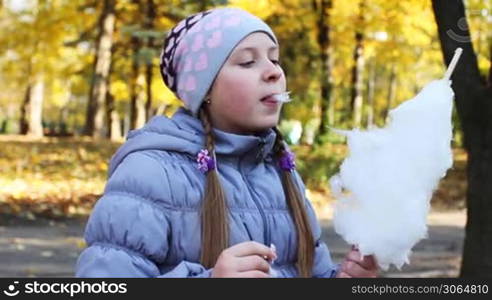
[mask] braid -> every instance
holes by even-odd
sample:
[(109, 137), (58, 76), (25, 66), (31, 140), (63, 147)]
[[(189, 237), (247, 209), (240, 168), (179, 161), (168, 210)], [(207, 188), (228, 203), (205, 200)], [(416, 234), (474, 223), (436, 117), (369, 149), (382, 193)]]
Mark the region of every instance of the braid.
[(285, 149), (285, 146), (283, 142), (283, 136), (282, 134), (277, 127), (274, 127), (273, 130), (275, 131), (276, 135), (275, 141), (273, 149), (274, 153), (275, 156), (279, 157)]
[[(314, 239), (304, 203), (304, 198), (301, 194), (297, 185), (295, 184), (294, 173), (281, 169), (282, 181), (290, 212), (296, 227), (298, 244), (297, 259), (297, 264), (298, 272), (301, 277), (311, 277), (314, 260)], [(286, 150), (286, 148), (283, 136), (276, 126), (274, 128), (276, 139), (273, 149), (275, 157), (279, 160)]]
[(205, 108), (203, 108), (199, 110), (200, 118), (204, 127), (205, 134), (206, 140), (206, 147), (209, 152), (210, 153), (214, 153), (215, 148), (214, 137), (212, 131), (212, 127), (208, 114), (205, 110)]
[[(229, 241), (229, 229), (227, 204), (225, 194), (222, 188), (216, 166), (216, 168), (207, 172), (206, 181), (205, 193), (202, 205), (202, 217), (201, 215), (202, 230), (201, 235), (202, 239), (201, 256), (200, 260), (203, 265), (208, 268), (213, 267), (222, 251), (228, 247)], [(206, 137), (206, 147), (215, 160), (215, 143), (210, 120), (208, 113), (203, 106), (199, 112), (201, 120), (203, 124)]]

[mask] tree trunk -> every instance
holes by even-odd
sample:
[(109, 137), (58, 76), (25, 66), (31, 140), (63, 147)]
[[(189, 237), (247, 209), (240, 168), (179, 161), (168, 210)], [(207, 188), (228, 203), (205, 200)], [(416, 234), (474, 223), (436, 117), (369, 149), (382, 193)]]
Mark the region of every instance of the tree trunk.
[(103, 10), (99, 22), (99, 32), (96, 47), (96, 52), (94, 64), (94, 72), (90, 90), (89, 101), (87, 112), (85, 128), (85, 134), (97, 138), (105, 137), (104, 119), (105, 113), (104, 107), (107, 90), (107, 84), (112, 53), (113, 35), (115, 24), (115, 0), (105, 0)]
[(335, 123), (336, 109), (336, 105), (337, 99), (332, 99), (334, 100), (329, 102), (328, 113), (328, 120), (327, 118), (328, 126), (336, 127)]
[(154, 115), (158, 115), (159, 116), (164, 114), (167, 108), (167, 104), (164, 103), (160, 105), (155, 109), (155, 111)]
[(131, 100), (130, 105), (130, 129), (136, 129), (142, 127), (145, 123), (146, 116), (145, 107), (145, 77), (140, 71), (140, 65), (136, 57), (140, 47), (138, 42), (133, 42), (137, 44), (134, 47), (134, 54), (135, 58), (132, 64), (132, 77), (130, 85), (130, 96)]
[(28, 88), (27, 86), (23, 104), (21, 105), (20, 128), (20, 133), (23, 134), (38, 138), (44, 135), (43, 131), (42, 120), (42, 111), (44, 95), (44, 83), (41, 76), (37, 76), (33, 83), (29, 83)]
[(394, 104), (396, 95), (397, 80), (396, 75), (396, 70), (394, 64), (391, 68), (389, 82), (387, 98), (387, 108), (385, 114), (385, 122), (388, 123), (389, 119), (389, 112), (392, 108)]
[[(152, 117), (152, 107), (153, 97), (152, 93), (153, 71), (153, 63), (152, 57), (148, 63), (147, 61), (145, 74), (146, 78), (146, 101), (145, 106), (146, 122)], [(155, 29), (154, 21), (156, 17), (156, 8), (154, 0), (148, 0), (146, 10), (147, 8), (147, 16), (146, 20), (145, 25), (146, 30), (151, 31)], [(152, 49), (154, 43), (154, 39), (152, 36), (148, 38), (147, 45), (148, 49)]]
[(445, 63), (449, 64), (456, 48), (459, 47), (463, 48), (463, 53), (452, 77), (452, 86), (455, 93), (455, 101), (458, 114), (462, 125), (464, 136), (464, 144), (468, 154), (467, 175), (468, 179), (467, 202), (467, 220), (461, 272), (461, 277), (492, 277), (492, 200), (492, 129), (492, 86), (486, 86), (481, 79), (475, 53), (470, 38), (470, 33), (466, 25), (465, 8), (462, 0), (432, 0), (434, 14), (438, 28), (439, 36)]
[[(106, 126), (108, 129), (106, 137), (113, 141), (119, 141), (122, 137), (120, 119), (119, 115), (115, 107), (115, 102), (113, 94), (111, 92), (111, 81), (112, 80), (108, 79), (108, 83), (106, 97), (105, 96), (106, 102), (106, 122), (107, 122)], [(110, 69), (110, 74), (112, 73), (113, 65), (113, 60), (111, 60)]]
[(42, 76), (38, 75), (36, 78), (32, 88), (30, 91), (31, 93), (30, 97), (28, 130), (27, 135), (33, 136), (38, 138), (43, 136), (42, 115), (42, 111), (44, 95), (44, 84)]
[(364, 63), (363, 48), (364, 36), (363, 32), (364, 22), (364, 1), (359, 1), (359, 12), (358, 19), (356, 23), (355, 44), (353, 55), (352, 80), (351, 95), (352, 124), (354, 128), (359, 128), (361, 124), (362, 117), (363, 95), (362, 97), (363, 83), (363, 77)]
[(68, 127), (69, 109), (68, 104), (67, 104), (60, 109), (58, 124), (59, 126), (58, 130), (58, 134), (61, 136), (68, 136), (70, 133), (68, 129)]
[(330, 11), (333, 6), (332, 0), (320, 0), (318, 4), (318, 0), (313, 0), (312, 4), (315, 11), (318, 15), (317, 24), (318, 32), (317, 39), (320, 49), (321, 54), (320, 57), (322, 67), (321, 70), (321, 84), (320, 123), (316, 140), (316, 144), (322, 144), (322, 137), (326, 134), (328, 125), (328, 111), (330, 106), (330, 102), (332, 87), (332, 80), (331, 76), (332, 70), (331, 63), (330, 30)]
[[(130, 89), (130, 129), (136, 129), (142, 127), (145, 122), (145, 83), (145, 78), (141, 72), (140, 53), (143, 44), (140, 38), (136, 35), (132, 35), (131, 41), (133, 56)], [(139, 13), (144, 14), (144, 10), (142, 2), (137, 0), (133, 0), (133, 3), (138, 6)]]
[(114, 98), (110, 91), (108, 90), (106, 97), (106, 104), (107, 112), (106, 116), (107, 122), (108, 133), (107, 137), (111, 140), (113, 141), (117, 141), (121, 139), (122, 138), (120, 122), (120, 118), (118, 113), (115, 108), (115, 103)]
[(131, 117), (130, 130), (135, 129), (142, 128), (145, 124), (145, 106), (144, 99), (145, 95), (143, 87), (144, 87), (144, 83), (142, 82), (143, 76), (139, 74), (135, 84), (136, 88), (134, 94), (132, 95), (131, 106)]
[(28, 123), (28, 112), (30, 103), (31, 91), (31, 84), (29, 83), (26, 89), (24, 100), (21, 106), (20, 110), (19, 129), (19, 133), (23, 135), (27, 134), (29, 126)]
[(371, 129), (374, 125), (374, 97), (375, 93), (376, 75), (376, 67), (375, 62), (370, 63), (369, 72), (369, 76), (367, 84), (367, 123), (366, 125), (368, 129)]
[(145, 121), (147, 121), (153, 116), (152, 107), (153, 98), (152, 91), (153, 72), (153, 68), (152, 64), (147, 64), (146, 66), (145, 79), (146, 77), (145, 83), (146, 81), (146, 93), (145, 114)]
[(490, 65), (489, 66), (488, 83), (489, 86), (492, 86), (492, 41), (491, 41), (489, 49), (489, 61)]

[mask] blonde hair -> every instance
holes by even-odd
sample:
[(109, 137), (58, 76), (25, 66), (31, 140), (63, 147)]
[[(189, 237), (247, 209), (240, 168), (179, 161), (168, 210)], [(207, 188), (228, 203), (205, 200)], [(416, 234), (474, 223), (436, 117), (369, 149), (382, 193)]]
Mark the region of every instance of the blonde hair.
[[(222, 251), (228, 248), (229, 236), (228, 212), (227, 203), (224, 192), (219, 179), (217, 168), (207, 172), (204, 200), (203, 198), (201, 219), (202, 225), (202, 245), (200, 262), (207, 268), (213, 267)], [(314, 240), (305, 205), (304, 198), (296, 185), (293, 172), (282, 170), (281, 178), (291, 216), (295, 224), (298, 244), (297, 259), (297, 268), (300, 277), (311, 277), (312, 270), (314, 259)], [(199, 115), (204, 127), (206, 138), (206, 148), (210, 153), (214, 153), (214, 139), (210, 117), (206, 107), (202, 106), (199, 111)], [(275, 126), (276, 138), (274, 148), (274, 155), (277, 162), (286, 150), (283, 137), (279, 130)]]

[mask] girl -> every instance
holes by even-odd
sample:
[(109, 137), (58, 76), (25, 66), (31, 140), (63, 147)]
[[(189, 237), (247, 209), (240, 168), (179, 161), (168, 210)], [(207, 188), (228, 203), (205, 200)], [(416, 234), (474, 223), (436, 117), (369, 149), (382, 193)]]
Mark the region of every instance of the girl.
[(377, 269), (372, 257), (361, 259), (358, 250), (350, 251), (341, 265), (334, 265), (326, 245), (320, 240), (321, 230), (310, 202), (304, 196), (305, 187), (295, 168), (294, 159), (277, 128), (281, 104), (273, 96), (286, 91), (286, 80), (279, 62), (278, 42), (270, 27), (258, 18), (240, 9), (220, 8), (192, 15), (175, 26), (167, 36), (161, 56), (161, 73), (166, 84), (184, 103), (186, 108), (180, 108), (172, 118), (155, 117), (141, 129), (129, 132), (127, 141), (112, 158), (105, 193), (96, 204), (87, 224), (85, 237), (88, 247), (81, 253), (76, 266), (76, 276), (85, 277), (376, 277)]

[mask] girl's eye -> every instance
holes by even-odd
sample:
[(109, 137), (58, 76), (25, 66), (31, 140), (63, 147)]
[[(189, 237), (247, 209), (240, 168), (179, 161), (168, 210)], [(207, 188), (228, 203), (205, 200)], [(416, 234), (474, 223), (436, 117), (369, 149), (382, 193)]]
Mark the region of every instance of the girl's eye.
[(247, 62), (238, 64), (241, 66), (246, 67), (250, 66), (255, 62), (253, 61), (249, 61)]
[[(251, 61), (249, 61), (244, 63), (240, 63), (239, 65), (244, 67), (248, 67), (255, 63), (255, 61), (253, 60)], [(271, 59), (272, 62), (276, 65), (280, 65), (280, 64), (279, 60), (277, 60)]]

